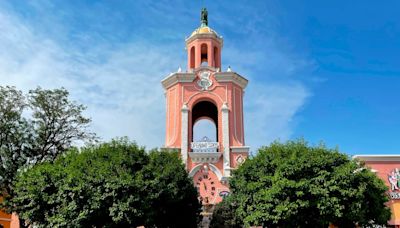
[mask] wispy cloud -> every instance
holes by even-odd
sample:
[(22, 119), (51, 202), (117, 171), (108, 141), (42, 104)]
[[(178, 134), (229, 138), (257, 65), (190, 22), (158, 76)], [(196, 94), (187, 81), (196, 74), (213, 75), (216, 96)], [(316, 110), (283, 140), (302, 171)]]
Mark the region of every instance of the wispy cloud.
[[(0, 84), (14, 85), (26, 91), (40, 85), (45, 88), (66, 87), (74, 98), (88, 106), (87, 115), (93, 118), (93, 130), (105, 139), (126, 135), (149, 147), (163, 147), (165, 130), (165, 100), (160, 80), (171, 71), (175, 71), (184, 62), (183, 37), (191, 31), (182, 34), (182, 43), (167, 43), (153, 42), (154, 39), (137, 38), (140, 34), (119, 43), (114, 41), (122, 34), (91, 34), (81, 31), (74, 36), (82, 42), (76, 44), (37, 28), (38, 25), (21, 16), (9, 8), (3, 7), (0, 12)], [(274, 44), (278, 41), (261, 36), (244, 46), (243, 42), (236, 41), (230, 42), (224, 48), (224, 62), (250, 78), (250, 83), (245, 96), (246, 142), (254, 149), (277, 138), (285, 139), (289, 138), (295, 125), (293, 119), (310, 95), (306, 86), (294, 77), (288, 79), (287, 75), (291, 76), (308, 67), (308, 60)], [(153, 12), (151, 19), (161, 21), (165, 12), (174, 11), (166, 4), (157, 4), (141, 3)], [(74, 23), (61, 24), (57, 21), (49, 27), (57, 31), (73, 31), (67, 26), (78, 26)], [(256, 26), (259, 22), (249, 21), (244, 31), (257, 32)], [(167, 35), (171, 33), (165, 27), (159, 29)], [(188, 14), (187, 8), (179, 12), (184, 16)], [(99, 41), (89, 45), (95, 41), (92, 37), (103, 37)], [(287, 80), (278, 80), (279, 75), (285, 76)], [(267, 80), (259, 73), (264, 71), (267, 76)], [(155, 32), (151, 30), (147, 30), (146, 36)], [(166, 20), (175, 20), (167, 16)], [(223, 15), (219, 15), (223, 23)], [(177, 39), (175, 33), (172, 40)], [(140, 20), (146, 20), (143, 16)], [(193, 28), (198, 24), (192, 24)]]
[(145, 43), (129, 43), (119, 48), (112, 49), (99, 47), (86, 53), (80, 53), (79, 50), (65, 49), (52, 40), (41, 40), (28, 25), (23, 23), (17, 18), (4, 12), (0, 12), (0, 51), (0, 78), (1, 84), (14, 85), (26, 91), (37, 86), (48, 88), (65, 87), (70, 91), (73, 97), (88, 106), (87, 115), (92, 117), (94, 131), (105, 139), (117, 136), (127, 135), (141, 143), (153, 147), (162, 145), (164, 134), (164, 97), (160, 81), (172, 66), (178, 66), (172, 50), (166, 47), (161, 49)]
[(248, 89), (245, 95), (245, 116), (246, 136), (247, 144), (251, 145), (254, 152), (255, 150), (261, 146), (266, 145), (275, 140), (287, 140), (292, 134), (296, 125), (295, 117), (305, 103), (310, 94), (310, 93), (306, 87), (300, 83), (296, 82), (297, 83), (285, 84), (279, 84), (275, 83), (269, 84), (254, 85)]

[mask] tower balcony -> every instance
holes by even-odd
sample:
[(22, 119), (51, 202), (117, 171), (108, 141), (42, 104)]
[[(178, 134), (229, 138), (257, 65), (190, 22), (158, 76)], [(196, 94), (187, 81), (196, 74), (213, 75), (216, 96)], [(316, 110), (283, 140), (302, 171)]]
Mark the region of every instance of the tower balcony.
[(191, 152), (189, 152), (189, 156), (195, 164), (196, 163), (217, 163), (222, 154), (222, 153), (218, 152), (219, 144), (218, 142), (202, 141), (198, 142), (192, 142), (191, 145)]

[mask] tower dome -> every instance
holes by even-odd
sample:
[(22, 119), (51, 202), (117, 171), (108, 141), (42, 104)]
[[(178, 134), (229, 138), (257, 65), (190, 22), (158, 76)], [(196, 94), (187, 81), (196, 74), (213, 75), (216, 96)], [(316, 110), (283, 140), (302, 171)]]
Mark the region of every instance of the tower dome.
[(204, 27), (202, 24), (201, 26), (193, 31), (189, 38), (190, 38), (196, 35), (201, 34), (212, 34), (216, 36), (217, 37), (219, 37), (219, 35), (212, 29), (208, 26), (204, 25)]

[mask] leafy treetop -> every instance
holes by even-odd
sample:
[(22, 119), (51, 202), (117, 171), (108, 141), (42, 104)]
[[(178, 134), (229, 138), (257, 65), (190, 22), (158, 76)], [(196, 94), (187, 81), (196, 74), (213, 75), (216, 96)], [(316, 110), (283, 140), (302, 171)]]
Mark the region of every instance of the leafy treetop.
[(180, 160), (177, 152), (153, 151), (146, 153), (144, 149), (124, 139), (120, 139), (94, 146), (85, 147), (80, 151), (73, 149), (53, 162), (44, 162), (20, 173), (15, 184), (15, 196), (11, 201), (20, 216), (37, 227), (135, 227), (143, 225), (147, 227), (196, 227), (199, 217), (200, 205), (197, 199), (197, 193)]
[(276, 142), (267, 147), (261, 148), (255, 156), (249, 159), (234, 172), (230, 182), (232, 194), (229, 199), (230, 205), (225, 207), (233, 207), (232, 223), (247, 226), (254, 226), (261, 225), (265, 227), (325, 227), (331, 223), (342, 227), (369, 226), (376, 224), (386, 224), (390, 217), (390, 210), (384, 205), (388, 200), (386, 194), (387, 188), (383, 181), (358, 161), (349, 159), (347, 155), (340, 153), (336, 150), (328, 149), (323, 145), (312, 147), (302, 140), (283, 143)]
[(6, 86), (7, 87), (0, 86), (0, 159), (1, 163), (0, 168), (0, 194), (6, 197), (13, 197), (13, 181), (17, 172), (23, 167), (45, 161), (51, 161), (71, 147), (76, 141), (90, 141), (96, 138), (93, 134), (88, 131), (90, 119), (83, 116), (84, 106), (69, 100), (69, 95), (68, 91), (62, 88), (61, 89), (47, 90), (39, 88), (30, 91), (25, 95), (14, 87)]

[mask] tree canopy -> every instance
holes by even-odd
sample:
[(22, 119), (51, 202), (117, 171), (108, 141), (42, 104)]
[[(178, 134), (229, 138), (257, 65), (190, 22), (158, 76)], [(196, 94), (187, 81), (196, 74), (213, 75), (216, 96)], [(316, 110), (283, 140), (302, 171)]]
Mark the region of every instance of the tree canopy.
[[(340, 153), (335, 149), (327, 149), (324, 145), (314, 146), (309, 146), (302, 140), (283, 143), (276, 142), (267, 147), (261, 148), (255, 156), (250, 158), (235, 171), (230, 181), (230, 186), (232, 193), (229, 200), (223, 207), (232, 209), (233, 215), (223, 215), (224, 210), (216, 210), (216, 218), (222, 216), (233, 218), (232, 223), (237, 224), (239, 220), (244, 226), (285, 227), (326, 227), (331, 223), (340, 227), (371, 226), (375, 224), (386, 224), (390, 217), (390, 210), (384, 205), (388, 200), (386, 194), (387, 188), (383, 181), (358, 161), (349, 159), (347, 155)], [(215, 226), (221, 223), (214, 222)]]
[(69, 93), (64, 89), (45, 90), (40, 88), (30, 91), (25, 95), (20, 91), (13, 87), (4, 87), (0, 86), (0, 159), (1, 163), (0, 168), (0, 194), (7, 198), (13, 196), (13, 181), (18, 170), (25, 166), (48, 160), (52, 160), (69, 148), (76, 140), (89, 140), (94, 139), (94, 135), (87, 130), (90, 119), (83, 116), (82, 113), (85, 107), (69, 100)]
[(12, 200), (13, 205), (20, 216), (38, 227), (134, 227), (142, 225), (146, 227), (196, 227), (199, 220), (200, 206), (197, 197), (197, 192), (186, 172), (177, 152), (153, 151), (146, 153), (144, 149), (124, 139), (87, 147), (80, 150), (73, 149), (53, 162), (43, 162), (19, 174), (15, 186), (15, 196)]
[(210, 224), (210, 228), (241, 228), (243, 227), (243, 223), (238, 216), (235, 215), (236, 206), (234, 202), (234, 198), (230, 196), (228, 196), (223, 199), (223, 201), (219, 203), (215, 206)]

